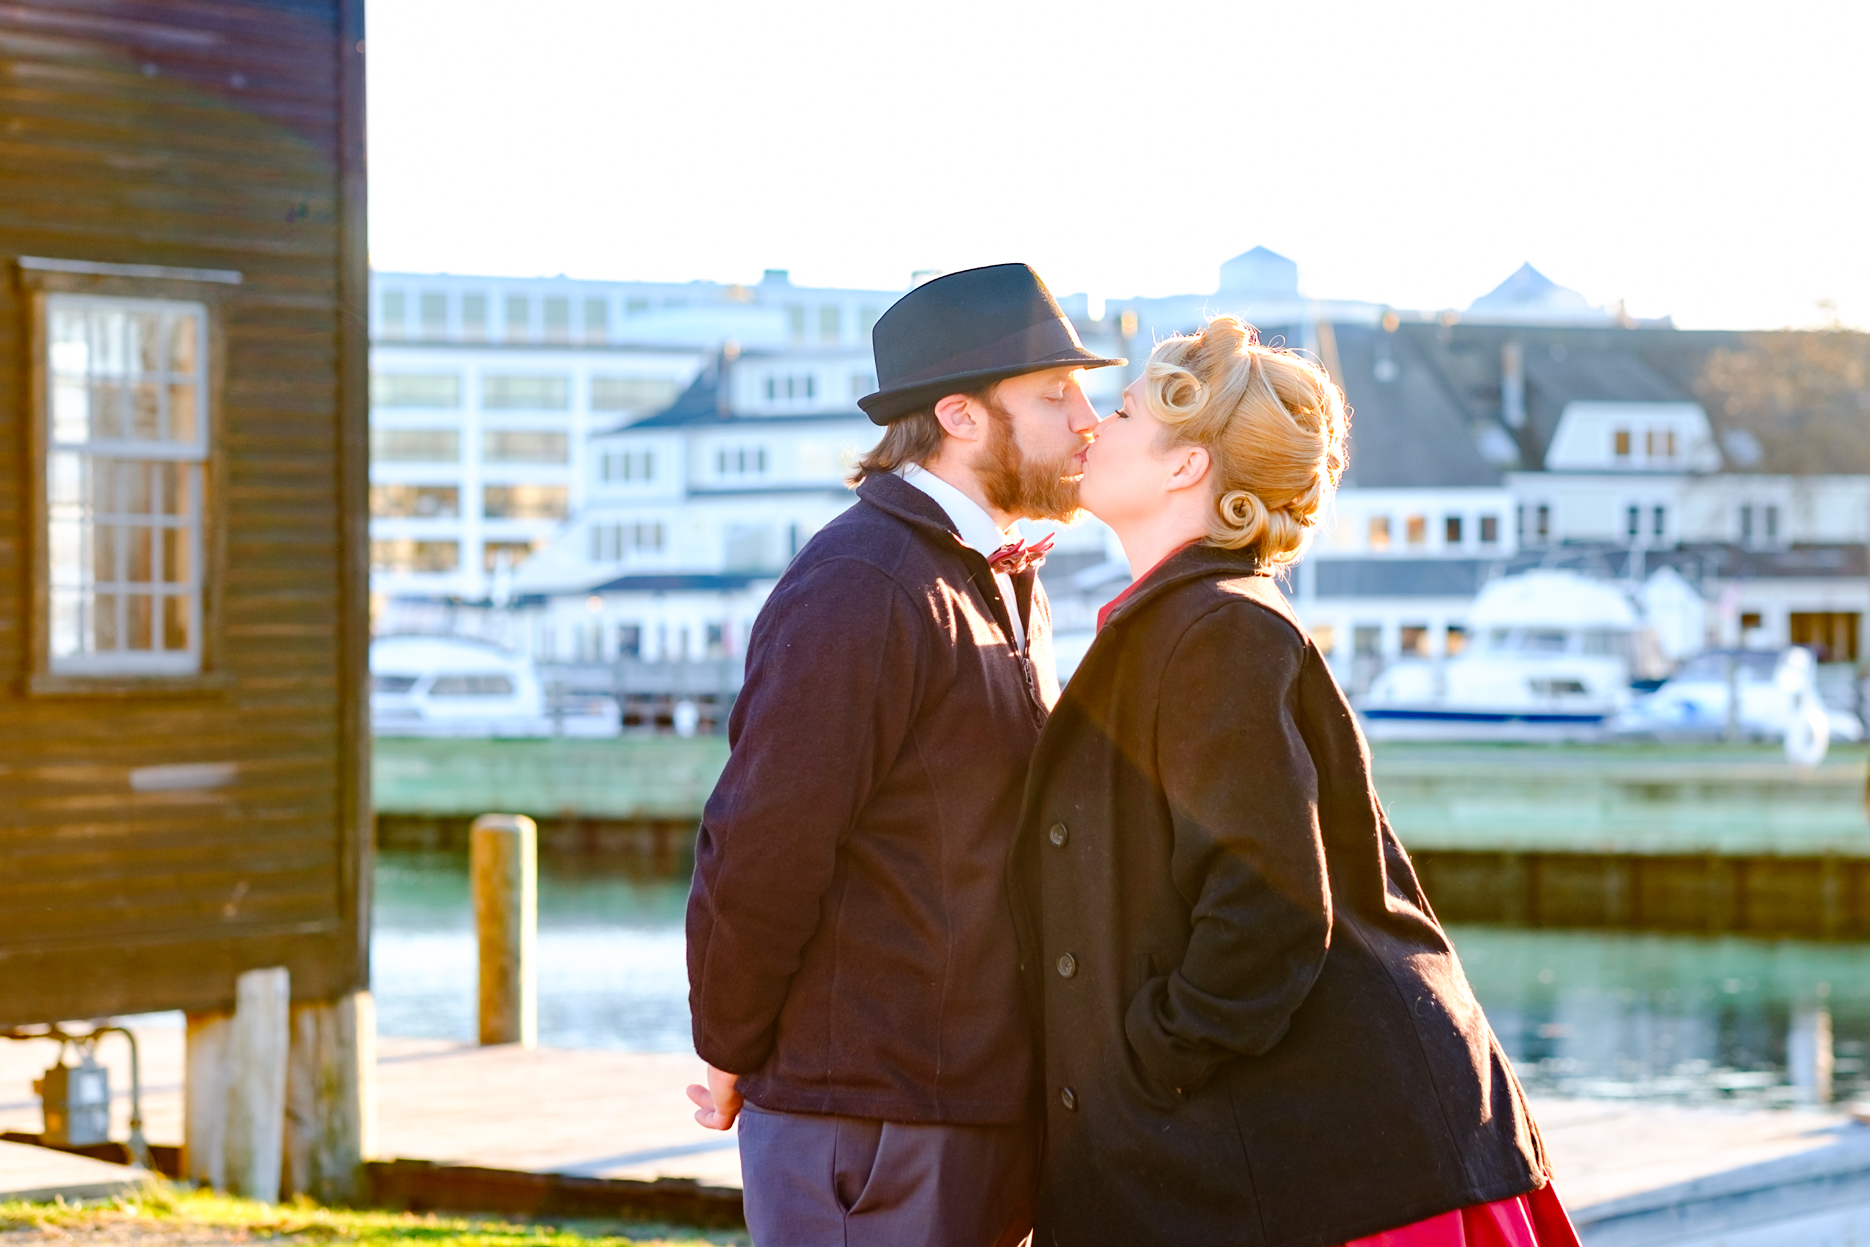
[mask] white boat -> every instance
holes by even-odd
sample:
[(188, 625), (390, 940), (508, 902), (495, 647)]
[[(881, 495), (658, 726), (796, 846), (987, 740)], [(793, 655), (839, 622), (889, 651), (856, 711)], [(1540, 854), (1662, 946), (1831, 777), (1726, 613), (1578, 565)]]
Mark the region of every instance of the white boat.
[(621, 731), (620, 711), (614, 699), (584, 699), (574, 707), (551, 711), (531, 660), (490, 643), (452, 636), (394, 635), (376, 639), (371, 646), (371, 715), (374, 734), (386, 736), (541, 737), (553, 736), (611, 736)]
[(1632, 704), (1632, 680), (1660, 678), (1668, 664), (1655, 635), (1619, 587), (1571, 572), (1542, 570), (1499, 579), (1481, 590), (1468, 619), (1468, 644), (1459, 654), (1443, 659), (1413, 658), (1395, 662), (1380, 673), (1356, 705), (1371, 726), (1416, 724), (1457, 730), (1492, 725), (1528, 725), (1548, 729), (1597, 729)]
[(1614, 725), (1622, 733), (1678, 738), (1708, 738), (1732, 735), (1743, 739), (1785, 741), (1791, 736), (1790, 753), (1806, 740), (1820, 758), (1824, 751), (1817, 738), (1855, 741), (1863, 739), (1863, 725), (1857, 714), (1824, 705), (1816, 684), (1816, 665), (1809, 650), (1796, 646), (1785, 650), (1710, 650), (1690, 660), (1653, 693), (1636, 700)]

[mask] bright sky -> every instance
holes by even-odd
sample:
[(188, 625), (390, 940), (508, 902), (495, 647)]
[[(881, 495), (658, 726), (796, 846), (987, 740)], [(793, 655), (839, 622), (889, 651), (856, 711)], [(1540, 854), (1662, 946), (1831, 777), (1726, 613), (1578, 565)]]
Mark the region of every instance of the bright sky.
[(903, 289), (912, 270), (1027, 260), (1058, 290), (1113, 297), (1213, 291), (1219, 262), (1260, 243), (1296, 260), (1307, 293), (1427, 309), (1465, 306), (1527, 259), (1557, 282), (1640, 316), (1673, 315), (1682, 327), (1813, 325), (1831, 316), (1870, 328), (1870, 3), (1379, 3), (1039, 3), (1034, 0), (859, 1), (369, 0), (372, 263), (382, 269), (623, 279), (757, 281), (763, 268), (789, 268), (797, 283)]

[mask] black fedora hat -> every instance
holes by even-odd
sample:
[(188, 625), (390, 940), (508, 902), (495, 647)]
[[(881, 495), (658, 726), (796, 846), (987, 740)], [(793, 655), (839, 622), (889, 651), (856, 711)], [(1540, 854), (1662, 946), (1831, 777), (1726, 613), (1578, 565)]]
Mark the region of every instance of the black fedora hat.
[(951, 394), (966, 391), (1003, 378), (1058, 367), (1101, 367), (1125, 364), (1127, 360), (1099, 357), (1083, 347), (1073, 326), (1035, 271), (1029, 265), (1009, 263), (959, 271), (930, 281), (902, 296), (875, 324), (872, 341), (880, 390), (857, 401), (873, 422), (882, 426)]

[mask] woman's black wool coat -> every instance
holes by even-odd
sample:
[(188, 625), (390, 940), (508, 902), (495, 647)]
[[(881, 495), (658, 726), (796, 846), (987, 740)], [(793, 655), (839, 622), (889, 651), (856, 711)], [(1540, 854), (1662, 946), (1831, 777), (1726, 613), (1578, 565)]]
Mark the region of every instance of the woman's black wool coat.
[(1114, 611), (1064, 691), (1036, 752), (1011, 867), (1029, 1001), (1042, 1015), (1047, 1137), (1036, 1245), (1321, 1247), (1541, 1187), (1547, 1172), (1542, 1146), (1518, 1084), (1376, 798), (1364, 740), (1339, 687), (1278, 589), (1249, 555), (1197, 544), (1156, 568)]

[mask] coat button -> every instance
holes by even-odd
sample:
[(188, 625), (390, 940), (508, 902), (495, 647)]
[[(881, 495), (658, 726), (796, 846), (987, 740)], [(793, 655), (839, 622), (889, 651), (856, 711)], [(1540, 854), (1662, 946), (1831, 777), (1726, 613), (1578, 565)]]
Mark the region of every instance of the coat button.
[(1057, 971), (1061, 977), (1068, 978), (1074, 977), (1077, 971), (1077, 965), (1074, 955), (1067, 953), (1059, 957), (1056, 964)]
[(1077, 1111), (1077, 1098), (1073, 1089), (1068, 1086), (1061, 1089), (1060, 1094), (1060, 1100), (1064, 1108), (1069, 1111)]
[(1049, 830), (1049, 839), (1054, 846), (1063, 848), (1069, 839), (1069, 830), (1063, 822), (1055, 822)]

